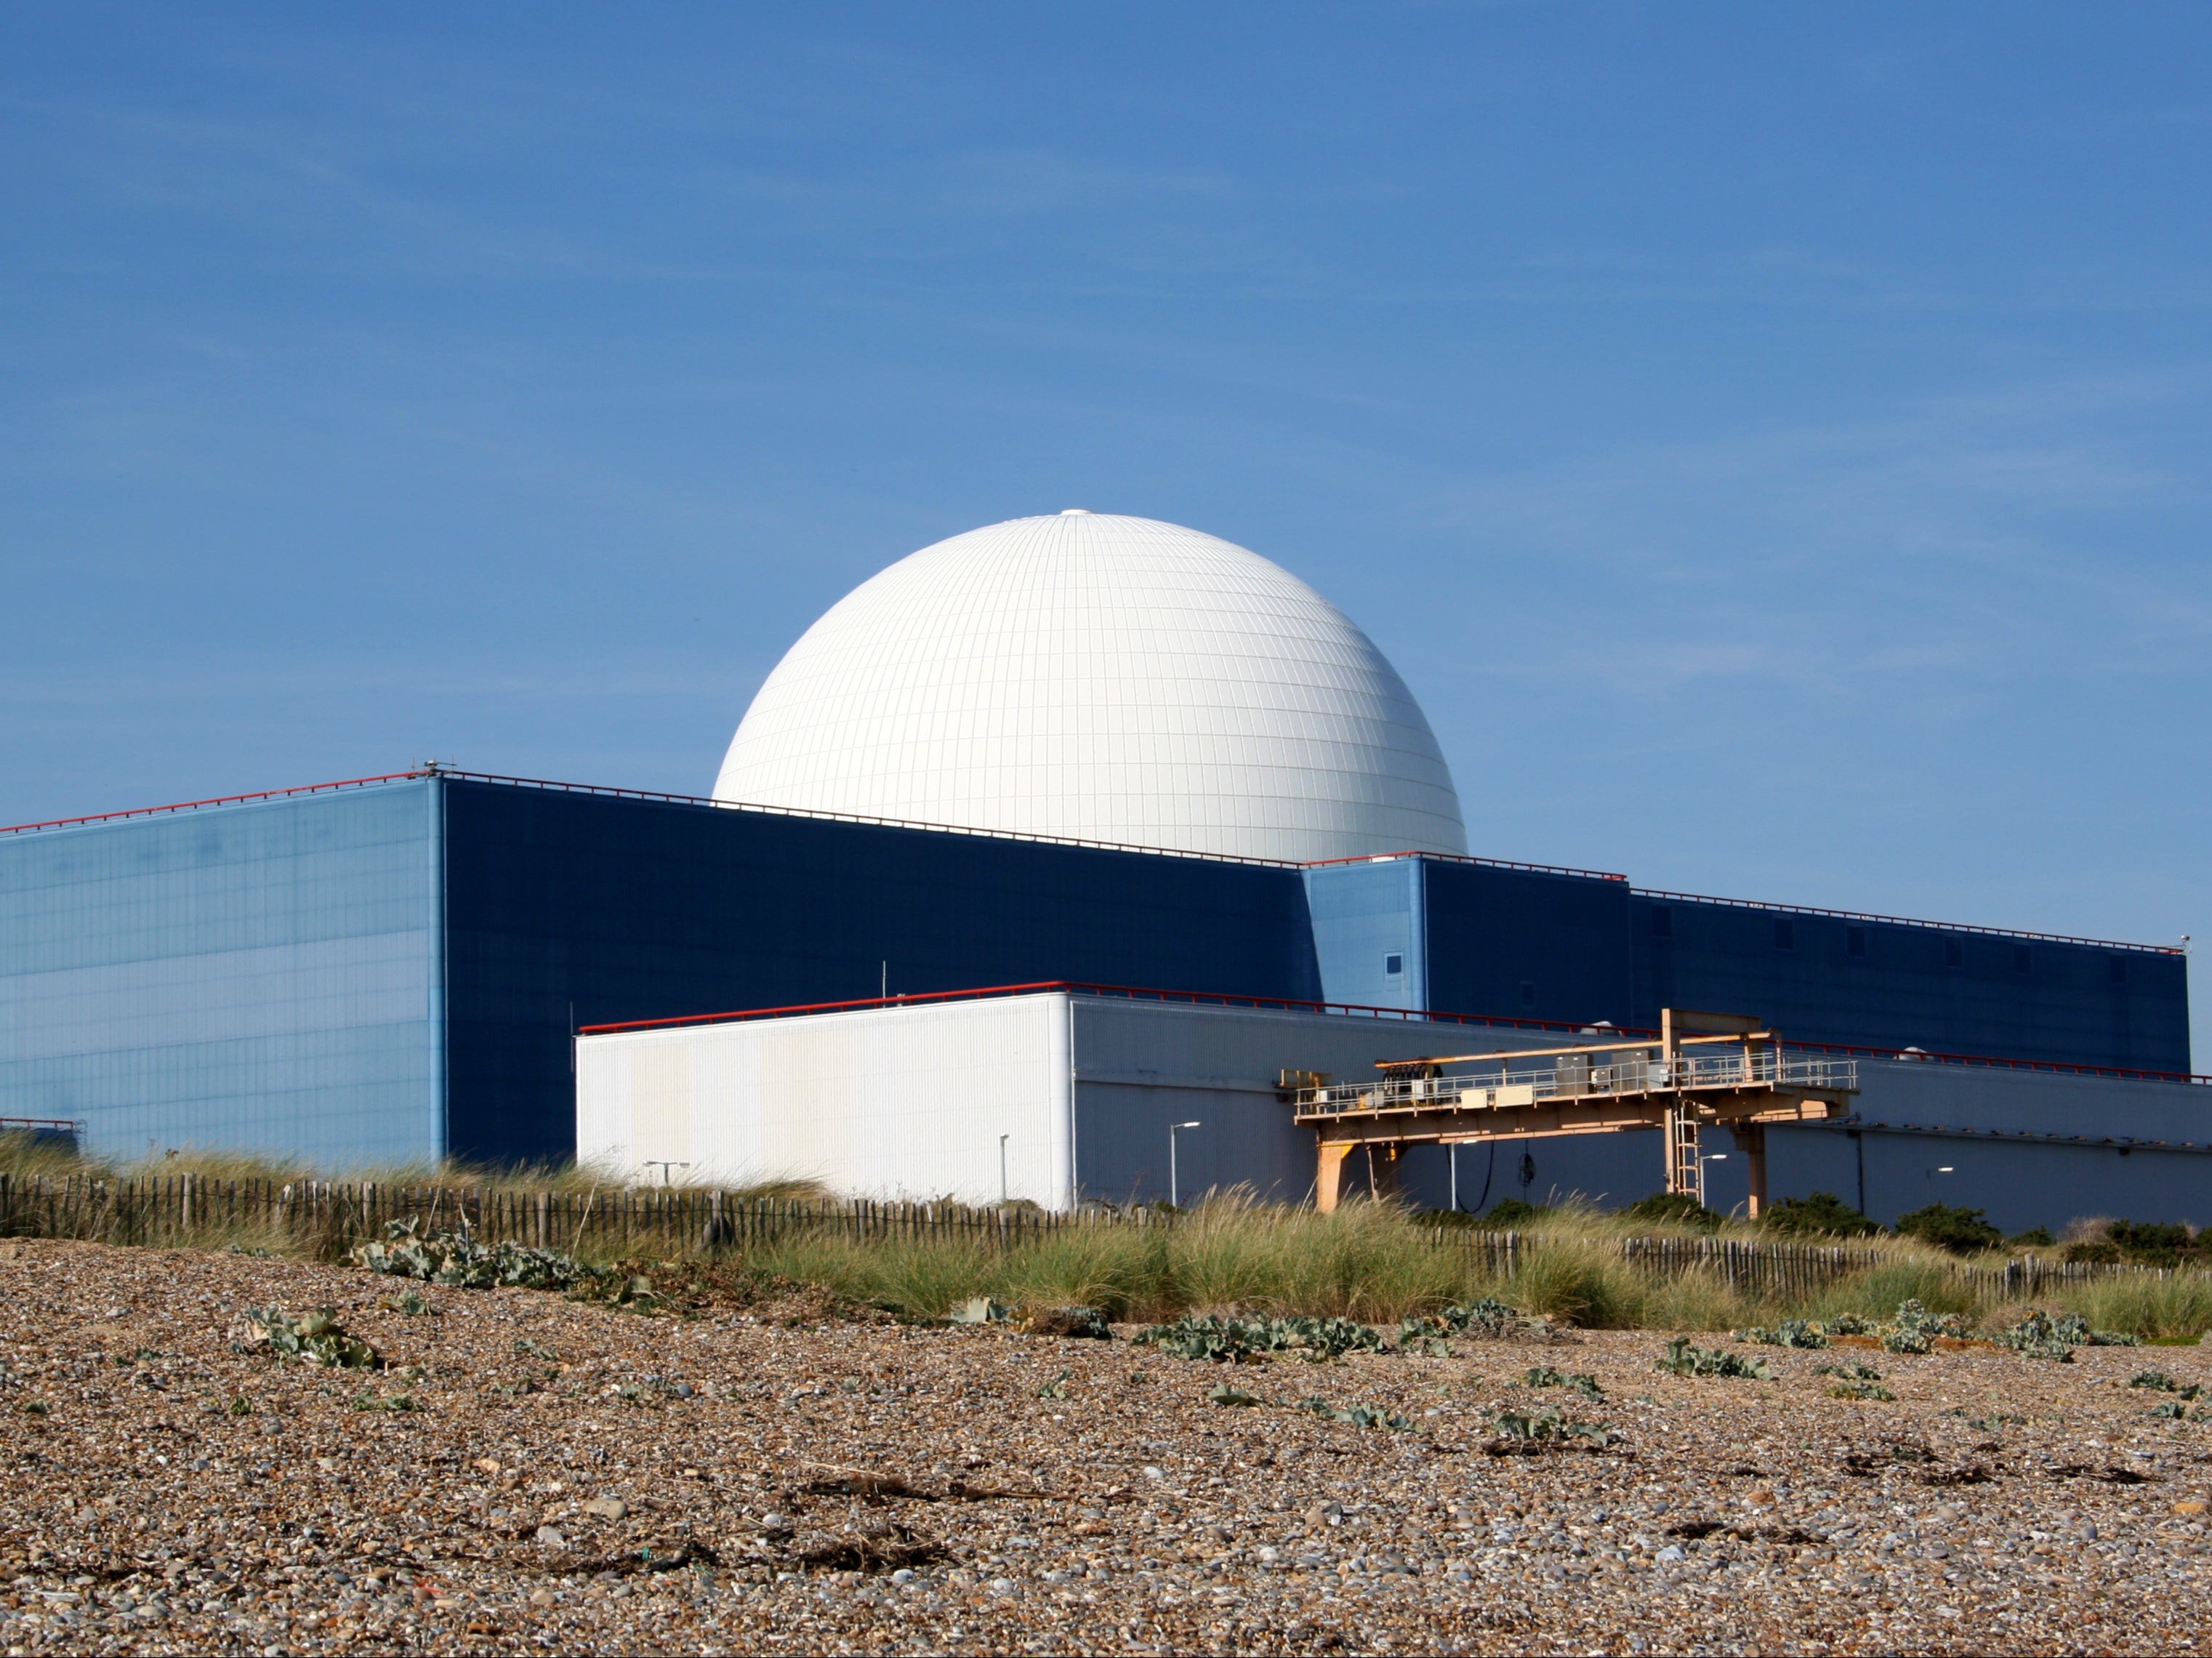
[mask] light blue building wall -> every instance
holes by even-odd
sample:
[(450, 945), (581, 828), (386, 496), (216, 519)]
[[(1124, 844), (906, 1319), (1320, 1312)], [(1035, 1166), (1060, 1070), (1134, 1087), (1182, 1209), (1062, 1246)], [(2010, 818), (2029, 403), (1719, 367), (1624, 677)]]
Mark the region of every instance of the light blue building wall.
[(446, 1147), (441, 795), (424, 780), (0, 837), (0, 1098), (9, 1114), (78, 1120), (88, 1152), (135, 1158), (191, 1145), (298, 1157), (326, 1169), (437, 1157)]
[(1324, 998), (1329, 1001), (1353, 1005), (1418, 1010), (1430, 1007), (1424, 888), (1426, 862), (1418, 858), (1395, 858), (1312, 867), (1304, 873)]

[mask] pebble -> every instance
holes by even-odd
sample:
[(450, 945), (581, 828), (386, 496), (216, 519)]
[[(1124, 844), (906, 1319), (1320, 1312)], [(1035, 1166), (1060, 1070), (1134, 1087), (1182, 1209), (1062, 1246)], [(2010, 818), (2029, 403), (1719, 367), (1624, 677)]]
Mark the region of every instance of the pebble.
[[(1506, 1651), (2172, 1652), (2194, 1642), (2206, 1591), (2211, 1429), (2148, 1418), (2147, 1395), (2124, 1385), (2150, 1355), (2087, 1348), (2063, 1367), (1980, 1348), (1923, 1357), (1871, 1354), (1896, 1402), (1831, 1400), (1815, 1353), (1767, 1350), (1772, 1382), (1681, 1378), (1652, 1371), (1663, 1333), (1581, 1333), (1565, 1355), (1468, 1339), (1447, 1357), (1392, 1355), (1239, 1370), (1257, 1409), (1212, 1406), (1218, 1369), (1147, 1356), (1137, 1384), (1127, 1345), (847, 1318), (815, 1296), (651, 1319), (522, 1291), (422, 1290), (445, 1316), (416, 1319), (378, 1308), (392, 1284), (360, 1272), (283, 1260), (24, 1241), (0, 1265), (0, 1647), (34, 1652), (641, 1650)], [(408, 1374), (372, 1379), (420, 1404), (411, 1413), (353, 1411), (366, 1379), (233, 1351), (225, 1331), (246, 1306), (330, 1307)], [(1621, 1436), (1610, 1449), (1490, 1456), (1492, 1412), (1551, 1405)], [(1411, 1418), (1419, 1431), (1363, 1428), (1291, 1407), (1308, 1396)], [(1600, 1402), (1526, 1385), (1536, 1357), (1599, 1379)], [(2155, 1356), (2183, 1383), (2210, 1380), (2185, 1353)], [(644, 1381), (673, 1372), (698, 1378), (690, 1400)], [(1061, 1399), (1038, 1397), (1037, 1365), (1067, 1373)]]

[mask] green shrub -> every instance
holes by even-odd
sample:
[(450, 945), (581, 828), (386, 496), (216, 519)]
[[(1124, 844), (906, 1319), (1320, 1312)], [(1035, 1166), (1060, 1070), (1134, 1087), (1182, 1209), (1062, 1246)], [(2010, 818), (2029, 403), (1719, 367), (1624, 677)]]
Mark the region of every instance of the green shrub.
[(1533, 1205), (1519, 1199), (1506, 1199), (1492, 1206), (1477, 1218), (1480, 1224), (1498, 1230), (1513, 1230), (1523, 1228), (1548, 1218), (1553, 1212), (1548, 1207)]
[(2194, 1235), (2186, 1224), (2137, 1223), (2123, 1219), (2113, 1222), (2107, 1231), (2107, 1241), (2118, 1248), (2124, 1260), (2146, 1265), (2169, 1266), (2197, 1262), (2200, 1258)]
[(1416, 1212), (1411, 1218), (1413, 1224), (1419, 1226), (1448, 1230), (1475, 1228), (1484, 1224), (1480, 1217), (1462, 1212), (1449, 1210), (1428, 1210)]
[(1956, 1254), (1966, 1254), (2000, 1245), (2003, 1241), (2002, 1234), (1986, 1221), (1984, 1212), (1935, 1203), (1899, 1217), (1893, 1230), (1900, 1236), (1916, 1237)]
[(2006, 1240), (2007, 1247), (2016, 1249), (2050, 1248), (2055, 1243), (2054, 1238), (2047, 1228), (2039, 1226), (2011, 1236)]
[(2079, 1242), (2068, 1245), (2062, 1260), (2069, 1264), (2120, 1265), (2123, 1260), (2123, 1253), (2118, 1245), (2107, 1240), (2097, 1239)]
[(1620, 1212), (1625, 1219), (1673, 1226), (1681, 1226), (1708, 1232), (1718, 1230), (1726, 1218), (1686, 1193), (1662, 1192), (1650, 1195), (1628, 1206)]
[(1786, 1234), (1861, 1236), (1881, 1233), (1883, 1229), (1860, 1212), (1849, 1206), (1832, 1193), (1816, 1191), (1803, 1198), (1784, 1198), (1771, 1205), (1759, 1218), (1759, 1225), (1767, 1230)]

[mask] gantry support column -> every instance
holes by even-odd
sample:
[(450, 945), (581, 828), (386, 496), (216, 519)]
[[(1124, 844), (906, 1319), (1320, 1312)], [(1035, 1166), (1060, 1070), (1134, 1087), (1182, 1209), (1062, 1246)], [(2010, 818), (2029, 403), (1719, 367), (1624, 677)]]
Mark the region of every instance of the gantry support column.
[(1318, 1145), (1318, 1163), (1316, 1186), (1316, 1210), (1324, 1216), (1333, 1213), (1340, 1202), (1344, 1162), (1355, 1147), (1353, 1143), (1322, 1140)]
[(1752, 1124), (1733, 1127), (1732, 1131), (1737, 1149), (1744, 1155), (1748, 1169), (1749, 1193), (1747, 1207), (1747, 1218), (1758, 1220), (1767, 1207), (1767, 1169), (1765, 1125)]

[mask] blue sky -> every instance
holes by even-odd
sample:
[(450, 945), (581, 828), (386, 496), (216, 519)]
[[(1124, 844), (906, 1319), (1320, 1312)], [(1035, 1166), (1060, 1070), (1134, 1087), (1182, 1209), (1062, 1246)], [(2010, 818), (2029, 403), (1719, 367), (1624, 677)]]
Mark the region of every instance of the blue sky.
[(0, 819), (13, 822), (396, 768), (432, 754), (490, 771), (703, 792), (750, 693), (787, 643), (854, 581), (917, 546), (980, 523), (1073, 504), (1187, 522), (1274, 556), (1340, 601), (1391, 655), (1431, 712), (1481, 853), (1624, 871), (1644, 884), (2154, 942), (2212, 934), (2212, 13), (2200, 7), (1478, 6), (9, 8), (0, 27)]

